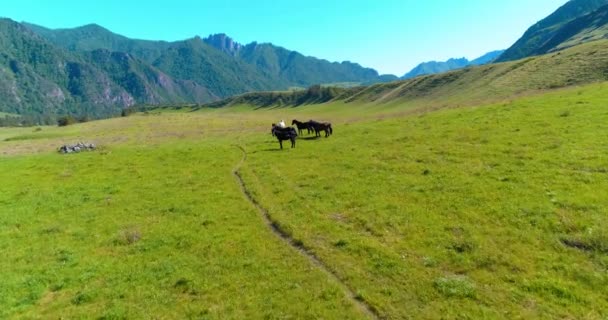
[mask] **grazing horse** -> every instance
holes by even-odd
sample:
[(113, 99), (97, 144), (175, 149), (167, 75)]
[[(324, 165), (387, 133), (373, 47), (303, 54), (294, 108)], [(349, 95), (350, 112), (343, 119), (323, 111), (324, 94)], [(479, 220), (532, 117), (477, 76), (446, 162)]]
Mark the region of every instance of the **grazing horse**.
[(318, 122), (311, 120), (309, 120), (309, 124), (311, 125), (314, 130), (317, 137), (320, 137), (320, 132), (323, 131), (325, 132), (325, 137), (329, 137), (329, 136), (334, 133), (330, 122)]
[(293, 127), (281, 128), (275, 125), (272, 129), (272, 134), (277, 137), (278, 140), (280, 144), (280, 148), (283, 149), (282, 142), (284, 140), (290, 140), (291, 142), (291, 148), (295, 148), (297, 133), (295, 129)]
[(302, 134), (302, 130), (305, 129), (306, 129), (308, 134), (310, 134), (314, 130), (309, 122), (301, 122), (297, 120), (293, 119), (295, 120), (292, 120), (292, 125), (296, 125), (299, 134)]

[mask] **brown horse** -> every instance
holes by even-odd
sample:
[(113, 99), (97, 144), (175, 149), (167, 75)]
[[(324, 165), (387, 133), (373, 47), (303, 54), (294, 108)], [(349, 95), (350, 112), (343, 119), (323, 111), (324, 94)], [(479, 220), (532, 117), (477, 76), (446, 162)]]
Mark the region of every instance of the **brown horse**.
[(325, 132), (325, 137), (329, 137), (333, 132), (332, 126), (331, 123), (327, 122), (318, 122), (311, 120), (308, 123), (311, 125), (314, 130), (317, 137), (320, 137), (320, 132), (323, 131)]
[(309, 134), (314, 131), (314, 130), (310, 124), (309, 122), (301, 122), (295, 119), (293, 120), (292, 121), (292, 126), (295, 125), (296, 125), (299, 134), (302, 134), (302, 130), (305, 129), (306, 129), (308, 134)]

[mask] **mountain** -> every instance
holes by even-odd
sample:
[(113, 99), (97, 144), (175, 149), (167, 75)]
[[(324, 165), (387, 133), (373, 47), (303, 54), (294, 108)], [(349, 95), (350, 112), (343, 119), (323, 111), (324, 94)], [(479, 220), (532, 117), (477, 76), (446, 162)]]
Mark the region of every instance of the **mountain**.
[(346, 82), (368, 83), (392, 81), (399, 79), (392, 75), (379, 75), (375, 70), (362, 67), (358, 64), (346, 61), (340, 63), (309, 57), (270, 43), (259, 43), (255, 42), (245, 45), (240, 44), (224, 34), (216, 34), (203, 39), (203, 41), (219, 50), (251, 65), (265, 74), (285, 81), (292, 86), (309, 86), (313, 84), (324, 84)]
[(357, 64), (347, 61), (339, 63), (305, 56), (295, 51), (291, 51), (268, 43), (259, 44), (255, 42), (245, 46), (238, 52), (237, 56), (242, 60), (267, 74), (284, 79), (293, 86), (308, 86), (315, 84), (342, 82), (369, 82), (378, 79), (379, 75), (375, 70), (368, 68), (364, 68)]
[(556, 30), (551, 38), (550, 38), (541, 46), (535, 52), (535, 54), (541, 54), (560, 50), (586, 42), (598, 40), (608, 37), (608, 5), (602, 7), (597, 10), (568, 22)]
[(469, 65), (482, 65), (494, 62), (505, 50), (495, 50), (497, 51), (492, 51), (485, 54), (469, 62)]
[(74, 54), (52, 45), (23, 26), (9, 19), (0, 19), (0, 83), (0, 110), (18, 114), (34, 113), (38, 114), (75, 113), (88, 113), (92, 115), (108, 114), (116, 110), (133, 104), (134, 100), (125, 89), (116, 84), (106, 73), (86, 61), (84, 57)]
[(430, 61), (421, 63), (414, 68), (403, 76), (402, 79), (407, 79), (422, 75), (431, 74), (441, 73), (447, 71), (461, 68), (466, 67), (469, 63), (468, 59), (464, 58), (453, 58), (446, 61)]
[(436, 61), (432, 61), (421, 63), (403, 76), (402, 79), (410, 79), (422, 75), (435, 74), (466, 67), (472, 65), (483, 65), (491, 62), (505, 50), (498, 50), (487, 53), (482, 56), (471, 61), (465, 58), (453, 58), (442, 62)]
[(240, 50), (243, 46), (243, 45), (235, 41), (231, 38), (225, 34), (215, 34), (203, 39), (204, 42), (210, 45), (223, 52), (233, 56), (236, 56)]
[(285, 89), (289, 87), (289, 82), (276, 76), (265, 73), (239, 59), (218, 50), (205, 42), (198, 37), (174, 43), (152, 64), (157, 68), (169, 74), (178, 79), (188, 79), (203, 85), (218, 97), (226, 97), (250, 91)]
[(54, 45), (25, 26), (8, 19), (0, 19), (0, 110), (18, 114), (43, 115), (49, 119), (61, 114), (87, 115), (93, 117), (102, 117), (119, 113), (123, 108), (138, 104), (157, 104), (180, 103), (215, 100), (219, 98), (215, 93), (194, 81), (173, 78), (157, 68), (128, 53), (97, 49), (90, 51), (70, 51)]
[(200, 86), (197, 82), (193, 81), (181, 80), (174, 79), (158, 69), (138, 59), (127, 53), (121, 52), (113, 52), (103, 49), (97, 49), (92, 51), (84, 53), (84, 56), (95, 66), (103, 71), (118, 85), (125, 89), (138, 103), (151, 104), (164, 104), (181, 102), (184, 103), (192, 101), (208, 101), (217, 99), (217, 96), (212, 93), (208, 88)]
[[(591, 34), (597, 27), (592, 24), (593, 19), (584, 19), (572, 24), (569, 23), (586, 15), (590, 14), (608, 4), (608, 0), (570, 0), (550, 15), (529, 28), (520, 39), (502, 54), (496, 61), (499, 62), (515, 60), (530, 56), (542, 54), (561, 47), (557, 40), (566, 41), (564, 34), (573, 34), (572, 28), (576, 28), (579, 32), (588, 29)], [(590, 41), (584, 37), (580, 37), (578, 43)], [(606, 34), (602, 32), (602, 36)]]
[(170, 42), (130, 39), (93, 24), (71, 29), (50, 29), (27, 23), (17, 23), (9, 19), (0, 19), (0, 111), (18, 114), (58, 115), (67, 113), (100, 117), (118, 113), (123, 108), (137, 104), (203, 103), (250, 91), (286, 89), (295, 86), (309, 86), (316, 83), (349, 82), (378, 82), (390, 80), (391, 76), (379, 76), (375, 70), (364, 68), (351, 62), (332, 63), (268, 44), (251, 44), (243, 46), (224, 34), (213, 35), (203, 39), (197, 37), (181, 41)]
[(119, 113), (124, 108), (137, 104), (204, 103), (251, 91), (270, 90), (285, 90), (291, 87), (308, 87), (315, 84), (339, 83), (343, 85), (383, 82), (398, 79), (391, 75), (380, 75), (374, 70), (349, 62), (337, 63), (311, 57), (270, 44), (253, 43), (242, 45), (224, 34), (215, 34), (203, 39), (199, 37), (173, 42), (132, 39), (112, 32), (96, 24), (67, 29), (51, 29), (28, 23), (18, 23), (8, 19), (0, 19), (0, 111), (25, 115), (43, 115), (48, 119), (61, 114), (86, 115), (94, 117), (102, 117)]
[[(77, 28), (53, 30), (30, 24), (26, 24), (29, 28), (54, 44), (70, 51), (88, 51), (98, 49), (128, 53), (158, 68), (169, 75), (180, 79), (197, 81), (219, 97), (225, 97), (232, 94), (261, 89), (284, 89), (295, 86), (308, 86), (319, 83), (352, 82), (366, 83), (386, 81), (388, 76), (380, 77), (376, 71), (350, 62), (334, 63), (311, 57), (270, 44), (259, 44), (255, 42), (245, 45), (240, 44), (225, 34), (217, 34), (201, 39), (197, 37), (183, 41), (169, 42), (130, 39), (93, 24)], [(178, 59), (181, 65), (175, 63), (170, 57)], [(205, 65), (207, 69), (196, 69)], [(222, 66), (219, 70), (213, 66)], [(183, 67), (188, 70), (178, 70)]]

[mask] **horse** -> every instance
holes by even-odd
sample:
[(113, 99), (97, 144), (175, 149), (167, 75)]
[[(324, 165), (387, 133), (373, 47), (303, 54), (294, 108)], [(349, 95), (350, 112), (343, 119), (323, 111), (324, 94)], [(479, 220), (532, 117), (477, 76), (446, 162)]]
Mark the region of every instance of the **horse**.
[(280, 144), (280, 148), (283, 149), (282, 142), (284, 140), (290, 140), (291, 142), (291, 148), (295, 148), (296, 139), (297, 135), (298, 135), (296, 131), (293, 127), (281, 128), (275, 125), (272, 129), (272, 134), (277, 137), (278, 140)]
[(330, 122), (318, 122), (311, 120), (309, 120), (309, 124), (311, 125), (314, 130), (317, 137), (320, 137), (320, 132), (323, 131), (325, 132), (325, 137), (329, 137), (329, 136), (334, 133)]
[(293, 120), (292, 121), (292, 126), (295, 125), (296, 125), (299, 134), (302, 134), (302, 130), (305, 129), (306, 129), (308, 134), (310, 134), (314, 130), (310, 124), (309, 122), (301, 122), (295, 119)]

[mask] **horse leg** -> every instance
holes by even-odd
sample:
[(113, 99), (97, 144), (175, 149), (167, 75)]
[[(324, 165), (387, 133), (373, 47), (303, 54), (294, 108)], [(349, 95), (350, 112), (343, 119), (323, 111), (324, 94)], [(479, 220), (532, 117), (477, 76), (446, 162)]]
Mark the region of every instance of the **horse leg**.
[(296, 140), (295, 138), (291, 138), (291, 147), (294, 148), (295, 148), (295, 144)]
[(280, 147), (280, 149), (283, 149), (282, 144), (282, 140), (279, 139)]

